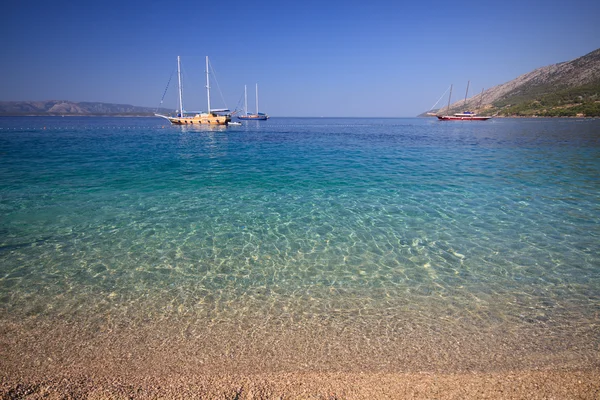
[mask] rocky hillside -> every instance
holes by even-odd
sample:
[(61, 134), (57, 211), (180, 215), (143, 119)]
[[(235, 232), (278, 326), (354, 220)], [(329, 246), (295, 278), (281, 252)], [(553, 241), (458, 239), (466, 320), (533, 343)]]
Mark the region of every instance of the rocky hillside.
[[(153, 115), (157, 110), (152, 108), (132, 106), (133, 105), (116, 104), (92, 102), (76, 102), (57, 100), (52, 100), (48, 101), (22, 101), (0, 102), (0, 115), (8, 116), (31, 115), (90, 115), (139, 116), (144, 116)], [(157, 112), (167, 113), (173, 110), (169, 110), (161, 109)]]
[[(577, 59), (540, 68), (520, 76), (512, 81), (491, 88), (468, 99), (465, 106), (464, 98), (450, 105), (450, 113), (466, 110), (471, 110), (483, 115), (518, 116), (600, 116), (600, 48), (590, 53)], [(448, 113), (445, 108), (439, 112)]]

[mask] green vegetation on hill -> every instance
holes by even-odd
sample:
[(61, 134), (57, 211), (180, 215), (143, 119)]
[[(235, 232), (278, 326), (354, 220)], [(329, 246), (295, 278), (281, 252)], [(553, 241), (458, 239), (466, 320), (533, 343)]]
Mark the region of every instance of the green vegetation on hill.
[(474, 111), (481, 115), (492, 115), (512, 117), (531, 117), (535, 116), (546, 117), (600, 117), (600, 48), (574, 60), (539, 68), (518, 77), (510, 81), (491, 88), (482, 93), (464, 101), (457, 101), (443, 112), (450, 114), (465, 110)]
[(531, 116), (554, 117), (573, 117), (577, 116), (596, 117), (600, 117), (600, 84), (592, 84), (583, 86), (552, 91), (547, 89), (545, 94), (540, 90), (532, 91), (520, 96), (511, 97), (494, 103), (493, 106), (497, 109), (498, 115), (509, 116)]

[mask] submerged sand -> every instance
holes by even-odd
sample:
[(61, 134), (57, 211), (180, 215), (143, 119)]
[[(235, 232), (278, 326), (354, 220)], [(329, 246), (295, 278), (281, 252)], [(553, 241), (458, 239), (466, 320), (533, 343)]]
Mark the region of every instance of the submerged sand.
[(2, 398), (225, 398), (229, 399), (274, 398), (330, 399), (447, 398), (521, 398), (600, 399), (600, 356), (598, 331), (595, 325), (574, 328), (564, 337), (559, 330), (548, 331), (547, 327), (504, 330), (500, 327), (470, 330), (453, 325), (404, 321), (396, 324), (367, 317), (350, 322), (307, 318), (299, 321), (250, 318), (246, 320), (213, 321), (182, 317), (143, 321), (132, 321), (125, 318), (71, 318), (56, 316), (13, 319), (6, 317), (0, 320), (0, 369)]

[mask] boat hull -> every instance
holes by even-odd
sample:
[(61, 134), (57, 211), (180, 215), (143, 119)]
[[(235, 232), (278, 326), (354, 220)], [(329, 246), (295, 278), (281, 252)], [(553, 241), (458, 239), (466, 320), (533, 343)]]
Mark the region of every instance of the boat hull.
[(237, 118), (241, 120), (267, 120), (269, 117), (266, 115), (249, 115), (247, 116), (238, 116)]
[(445, 121), (485, 121), (490, 119), (492, 117), (482, 116), (437, 116), (438, 120)]
[(157, 115), (166, 119), (170, 121), (174, 125), (227, 125), (231, 121), (231, 117), (228, 115), (222, 115), (202, 113), (203, 114), (197, 114), (193, 116), (173, 117), (169, 116)]

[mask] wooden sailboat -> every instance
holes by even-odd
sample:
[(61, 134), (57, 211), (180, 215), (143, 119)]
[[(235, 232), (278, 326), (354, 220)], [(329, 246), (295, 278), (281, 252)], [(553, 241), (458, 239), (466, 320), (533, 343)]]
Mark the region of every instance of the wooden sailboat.
[(248, 112), (247, 101), (247, 88), (245, 84), (244, 90), (245, 88), (244, 95), (245, 100), (244, 107), (244, 115), (239, 115), (237, 118), (241, 120), (266, 120), (270, 117), (266, 114), (259, 112), (258, 99), (258, 86), (256, 83), (256, 113), (252, 114)]
[(206, 83), (208, 112), (190, 113), (186, 113), (183, 104), (183, 97), (181, 79), (181, 71), (180, 58), (178, 55), (177, 60), (177, 66), (179, 90), (179, 109), (176, 116), (169, 116), (158, 114), (154, 115), (170, 120), (171, 124), (180, 125), (206, 124), (213, 125), (227, 125), (231, 120), (231, 116), (228, 109), (211, 109), (210, 94), (209, 67), (209, 60), (207, 55), (206, 58)]

